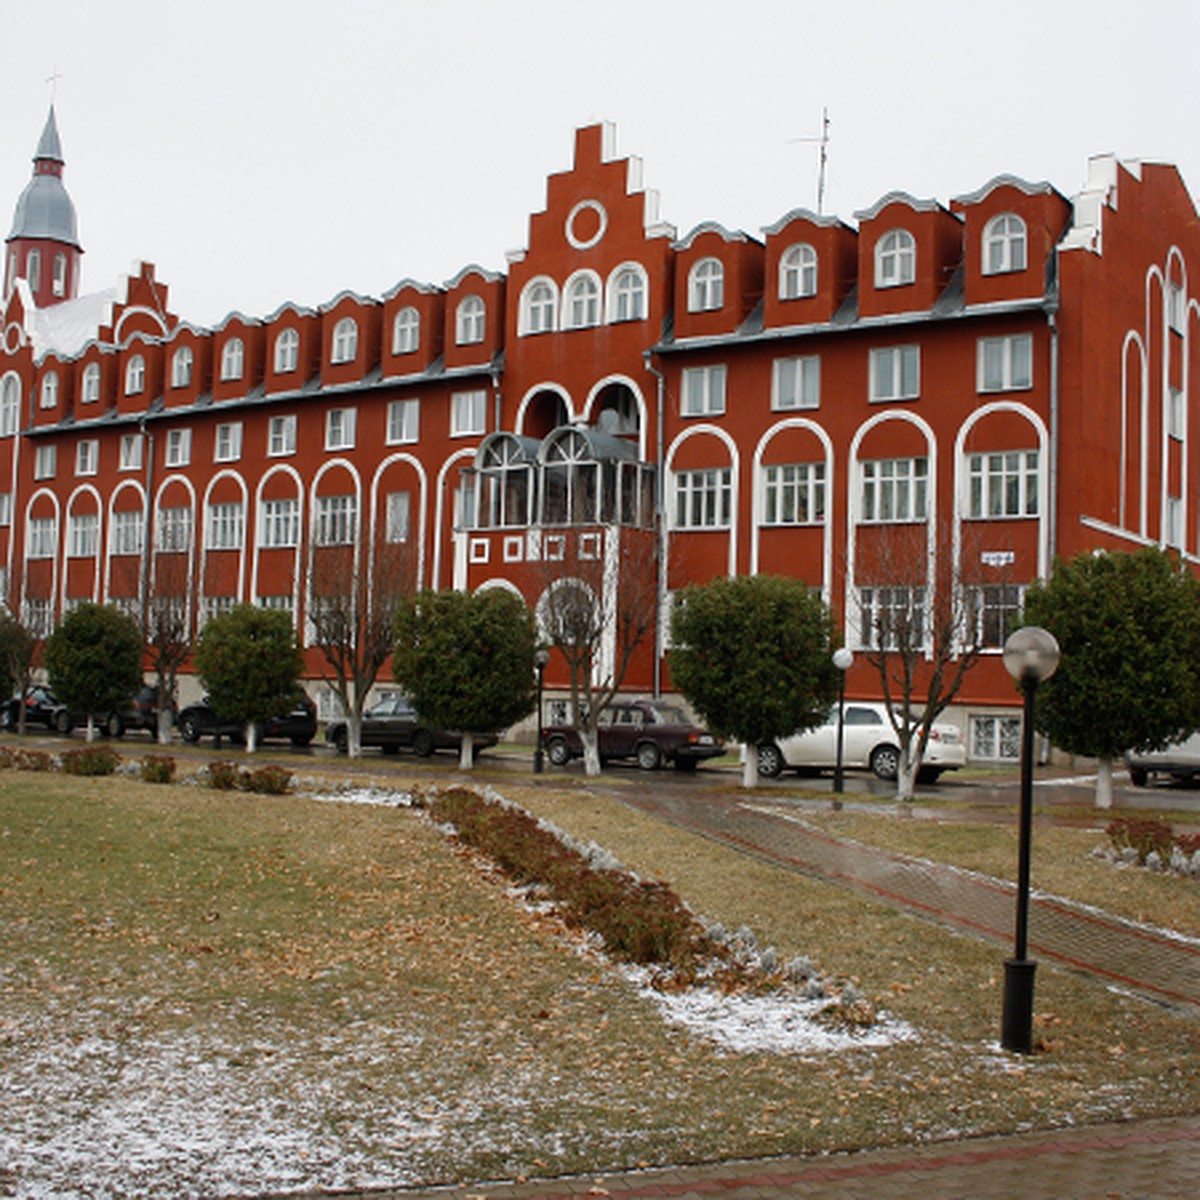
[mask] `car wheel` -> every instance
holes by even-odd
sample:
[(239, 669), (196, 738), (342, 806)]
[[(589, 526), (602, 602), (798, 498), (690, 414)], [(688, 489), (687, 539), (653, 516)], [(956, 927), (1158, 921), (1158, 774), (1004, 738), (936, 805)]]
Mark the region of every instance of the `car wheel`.
[(638, 765), (643, 770), (654, 770), (659, 767), (661, 760), (661, 755), (657, 746), (651, 742), (642, 742), (637, 748), (636, 756)]
[(757, 754), (759, 775), (765, 778), (777, 778), (782, 772), (785, 765), (782, 753), (778, 746), (772, 743), (758, 745)]
[(347, 728), (343, 726), (336, 730), (333, 739), (333, 743), (337, 752), (341, 754), (348, 754), (348, 732)]
[(893, 781), (897, 778), (900, 758), (899, 751), (896, 747), (889, 745), (883, 745), (875, 748), (870, 757), (870, 768), (879, 779)]
[(1144, 768), (1131, 768), (1129, 772), (1131, 782), (1134, 786), (1143, 787), (1147, 785), (1148, 781), (1148, 771)]
[(547, 756), (552, 764), (559, 767), (567, 765), (572, 757), (569, 746), (565, 738), (559, 736), (551, 739), (547, 744), (546, 751)]
[(63, 735), (68, 735), (72, 732), (73, 724), (70, 714), (66, 709), (60, 709), (54, 714), (53, 723), (55, 731)]
[(185, 742), (191, 743), (195, 743), (199, 741), (201, 734), (198, 724), (194, 716), (190, 715), (184, 715), (179, 722), (179, 729), (181, 737)]
[(412, 737), (412, 747), (415, 754), (421, 757), (429, 757), (434, 750), (432, 733), (426, 729), (416, 729)]
[(124, 721), (119, 713), (110, 713), (106, 719), (104, 729), (105, 735), (109, 737), (116, 738), (122, 737), (125, 730)]

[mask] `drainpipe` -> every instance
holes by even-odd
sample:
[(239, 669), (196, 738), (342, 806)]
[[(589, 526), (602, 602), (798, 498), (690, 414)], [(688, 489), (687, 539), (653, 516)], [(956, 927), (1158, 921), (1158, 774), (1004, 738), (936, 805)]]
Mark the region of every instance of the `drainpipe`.
[(148, 603), (149, 599), (153, 518), (153, 499), (154, 435), (148, 432), (144, 415), (138, 422), (139, 431), (143, 439), (143, 452), (145, 456), (145, 507), (143, 525), (143, 545), (141, 557), (141, 582), (139, 599), (143, 628), (148, 628)]
[(1057, 302), (1049, 306), (1047, 315), (1050, 332), (1050, 390), (1049, 435), (1050, 439), (1048, 471), (1048, 535), (1047, 540), (1048, 566), (1053, 564), (1056, 551), (1057, 493), (1059, 434), (1059, 330), (1057, 322)]
[(663, 474), (664, 460), (664, 427), (665, 377), (653, 364), (653, 351), (648, 349), (643, 352), (643, 360), (646, 371), (656, 377), (655, 511), (656, 534), (658, 539), (655, 636), (653, 671), (653, 693), (655, 698), (661, 697), (662, 687), (662, 663), (665, 639), (663, 627), (663, 604), (667, 591), (666, 549), (665, 545), (666, 533), (663, 506), (664, 484)]

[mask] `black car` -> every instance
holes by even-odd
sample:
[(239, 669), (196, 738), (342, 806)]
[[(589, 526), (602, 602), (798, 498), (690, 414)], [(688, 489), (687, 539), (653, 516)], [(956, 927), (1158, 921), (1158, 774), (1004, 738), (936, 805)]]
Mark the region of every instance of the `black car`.
[[(108, 737), (121, 737), (127, 730), (144, 730), (153, 734), (157, 732), (157, 687), (145, 684), (123, 709), (92, 714), (93, 725), (102, 735)], [(53, 726), (59, 733), (68, 734), (75, 728), (86, 726), (88, 719), (88, 713), (71, 710), (61, 705), (54, 715)]]
[[(26, 689), (24, 700), (26, 725), (40, 725), (48, 729), (58, 729), (58, 714), (67, 712), (64, 707), (49, 689), (43, 685), (32, 685)], [(13, 697), (4, 703), (0, 713), (0, 722), (4, 728), (15, 731), (19, 726), (19, 717), (22, 701), (20, 697)]]
[[(307, 746), (316, 734), (317, 724), (316, 705), (306, 693), (299, 693), (288, 712), (258, 723), (258, 740), (290, 740), (295, 746)], [(202, 701), (187, 706), (178, 713), (176, 723), (183, 741), (194, 743), (206, 736), (220, 736), (238, 740), (245, 735), (245, 724), (234, 720), (218, 717), (206, 696)]]
[[(424, 721), (404, 696), (386, 697), (363, 713), (360, 745), (380, 747), (384, 753), (396, 753), (400, 748), (410, 749), (419, 756), (427, 756), (440, 749), (459, 750), (462, 735), (456, 731), (443, 730)], [(326, 724), (325, 738), (342, 754), (348, 749), (348, 727), (345, 719), (337, 719)], [(497, 734), (475, 734), (473, 740), (476, 751), (497, 744)]]

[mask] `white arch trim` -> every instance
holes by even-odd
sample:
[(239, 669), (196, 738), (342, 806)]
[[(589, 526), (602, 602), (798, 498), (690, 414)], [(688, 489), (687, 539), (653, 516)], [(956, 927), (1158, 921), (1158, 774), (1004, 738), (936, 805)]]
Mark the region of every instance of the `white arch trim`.
[[(727, 575), (734, 576), (737, 571), (738, 528), (740, 512), (740, 484), (741, 474), (740, 455), (736, 442), (727, 431), (715, 425), (705, 423), (692, 426), (682, 432), (668, 447), (664, 462), (664, 484), (672, 479), (673, 464), (676, 453), (683, 444), (695, 437), (709, 435), (716, 437), (725, 447), (729, 455), (731, 471), (731, 506), (729, 527), (725, 530), (713, 530), (714, 533), (726, 533), (728, 538)], [(670, 505), (673, 495), (673, 485), (663, 499), (665, 517), (663, 537), (665, 560), (669, 562), (669, 551), (670, 539), (674, 531), (671, 527), (670, 516)], [(702, 531), (684, 530), (688, 534)]]
[[(23, 537), (23, 561), (27, 564), (29, 560), (29, 523), (34, 505), (43, 497), (47, 497), (52, 504), (57, 536), (61, 543), (63, 536), (63, 514), (61, 502), (56, 494), (50, 488), (40, 487), (33, 492), (26, 502), (22, 516), (24, 522)], [(50, 558), (52, 575), (50, 596), (51, 612), (57, 612), (59, 599), (59, 555), (57, 551)], [(22, 572), (22, 580), (20, 600), (20, 616), (23, 621), (27, 597), (28, 571), (27, 566)]]
[[(99, 539), (103, 538), (107, 544), (106, 532), (101, 523), (101, 519), (104, 515), (104, 502), (98, 488), (91, 483), (77, 485), (68, 496), (65, 506), (65, 517), (68, 522), (71, 518), (76, 501), (84, 495), (94, 500), (98, 525), (97, 534), (98, 542), (96, 552), (92, 557), (93, 563), (93, 578), (90, 595), (84, 598), (96, 601), (100, 593), (101, 569), (103, 558)], [(59, 532), (62, 563), (61, 576), (65, 590), (67, 575), (67, 564), (69, 560), (69, 540), (67, 528), (60, 528)]]
[(370, 581), (374, 579), (375, 550), (378, 525), (379, 487), (384, 474), (389, 467), (399, 464), (410, 466), (416, 474), (419, 485), (418, 509), (416, 527), (409, 535), (415, 539), (418, 552), (416, 575), (414, 582), (417, 589), (421, 589), (425, 568), (425, 544), (428, 515), (428, 476), (423, 464), (413, 455), (406, 452), (398, 452), (387, 457), (377, 467), (372, 477), (370, 488), (368, 532), (369, 539), (368, 566)]
[[(112, 533), (117, 499), (123, 492), (131, 490), (137, 494), (143, 515), (143, 536), (146, 536), (146, 495), (144, 487), (139, 480), (130, 478), (119, 482), (110, 494), (105, 518), (104, 541), (104, 574), (102, 598), (105, 603), (109, 601), (111, 593), (111, 568), (113, 556), (112, 541)], [(144, 581), (146, 554), (139, 555), (138, 578), (138, 597), (140, 598)]]
[(616, 373), (604, 377), (596, 382), (591, 388), (582, 409), (582, 419), (589, 424), (594, 424), (593, 415), (593, 406), (603, 390), (614, 384), (626, 386), (632, 391), (638, 405), (639, 413), (639, 435), (638, 448), (639, 460), (645, 462), (647, 451), (646, 442), (648, 435), (648, 412), (646, 400), (639, 385), (631, 378), (622, 374)]
[(275, 463), (258, 479), (254, 495), (254, 519), (252, 528), (247, 517), (248, 536), (253, 538), (252, 548), (250, 594), (253, 601), (257, 602), (260, 556), (262, 551), (260, 522), (265, 484), (276, 475), (282, 475), (291, 480), (295, 487), (298, 504), (297, 524), (298, 530), (297, 546), (291, 547), (278, 547), (273, 549), (293, 552), (294, 560), (292, 591), (293, 611), (298, 616), (301, 573), (299, 566), (302, 554), (303, 538), (299, 531), (305, 528), (305, 491), (303, 479), (294, 467), (286, 463)]
[(512, 431), (519, 436), (524, 436), (524, 423), (529, 405), (538, 394), (549, 391), (559, 395), (564, 402), (566, 410), (566, 424), (574, 423), (577, 416), (574, 404), (570, 394), (562, 385), (551, 381), (542, 381), (528, 388), (519, 402)]

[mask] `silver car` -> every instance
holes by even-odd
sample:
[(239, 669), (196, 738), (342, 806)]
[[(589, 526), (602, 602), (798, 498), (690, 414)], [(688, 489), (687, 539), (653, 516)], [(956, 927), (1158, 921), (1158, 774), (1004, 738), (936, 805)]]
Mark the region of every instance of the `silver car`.
[(1185, 782), (1190, 782), (1200, 775), (1200, 732), (1194, 732), (1187, 738), (1169, 745), (1162, 750), (1145, 752), (1127, 751), (1124, 757), (1129, 770), (1131, 782), (1136, 786), (1145, 786), (1154, 774), (1166, 775)]

